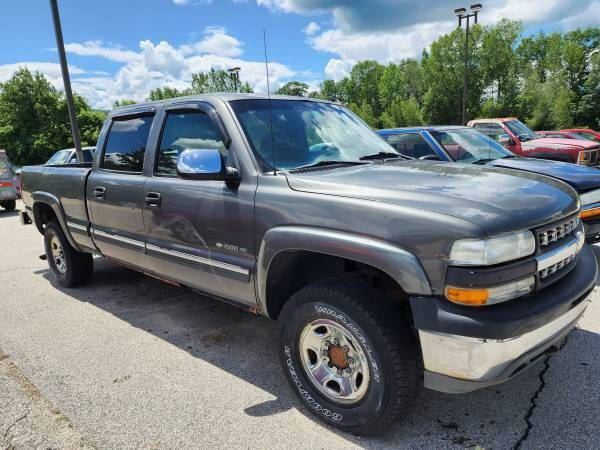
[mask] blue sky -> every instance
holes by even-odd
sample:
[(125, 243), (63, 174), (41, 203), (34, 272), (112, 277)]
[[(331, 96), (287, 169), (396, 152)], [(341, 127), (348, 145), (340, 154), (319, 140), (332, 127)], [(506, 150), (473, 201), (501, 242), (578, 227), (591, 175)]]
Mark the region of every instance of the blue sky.
[[(185, 87), (193, 73), (214, 68), (242, 67), (241, 78), (251, 84), (255, 90), (264, 92), (266, 88), (263, 55), (262, 29), (266, 28), (272, 89), (292, 79), (303, 80), (313, 87), (326, 78), (338, 79), (346, 75), (355, 61), (370, 58), (384, 63), (419, 56), (423, 48), (456, 25), (452, 12), (454, 8), (469, 5), (462, 0), (407, 1), (400, 0), (59, 0), (63, 30), (74, 89), (85, 96), (94, 107), (108, 109), (114, 100), (128, 98), (142, 101), (152, 88), (165, 85)], [(18, 67), (24, 65), (42, 72), (59, 88), (61, 83), (48, 0), (3, 1), (0, 25), (0, 81), (7, 79)], [(483, 2), (482, 23), (493, 23), (503, 17), (522, 21), (527, 32), (566, 30), (588, 26), (600, 26), (600, 0), (489, 0)]]

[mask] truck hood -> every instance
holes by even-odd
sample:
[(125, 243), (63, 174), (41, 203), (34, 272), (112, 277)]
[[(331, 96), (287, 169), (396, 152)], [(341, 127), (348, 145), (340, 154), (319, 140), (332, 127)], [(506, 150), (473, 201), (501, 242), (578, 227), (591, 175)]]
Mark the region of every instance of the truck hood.
[(491, 161), (489, 166), (520, 170), (550, 176), (559, 179), (568, 184), (581, 193), (600, 187), (600, 170), (597, 169), (570, 163), (530, 158), (506, 158)]
[(430, 161), (399, 161), (385, 164), (378, 163), (340, 168), (323, 168), (313, 171), (287, 175), (290, 188), (297, 191), (339, 196), (390, 203), (405, 207), (416, 208), (453, 216), (467, 220), (480, 226), (489, 235), (538, 226), (575, 212), (578, 207), (578, 199), (572, 188), (558, 180), (534, 173), (495, 168)]
[(521, 142), (521, 146), (525, 149), (533, 149), (541, 147), (548, 148), (563, 149), (568, 148), (589, 149), (598, 147), (598, 143), (589, 140), (585, 140), (562, 138), (539, 138), (528, 141)]

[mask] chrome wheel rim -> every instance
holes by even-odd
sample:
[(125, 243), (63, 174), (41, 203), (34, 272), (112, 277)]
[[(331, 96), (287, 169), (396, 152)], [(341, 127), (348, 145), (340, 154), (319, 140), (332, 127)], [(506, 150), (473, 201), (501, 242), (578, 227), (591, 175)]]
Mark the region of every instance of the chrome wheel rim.
[(52, 259), (57, 270), (63, 275), (66, 271), (66, 263), (62, 246), (59, 239), (53, 236), (50, 242), (50, 247)]
[(333, 321), (325, 319), (318, 319), (307, 324), (301, 332), (299, 343), (300, 358), (308, 379), (317, 390), (331, 400), (343, 403), (354, 403), (360, 401), (366, 393), (370, 379), (368, 361), (362, 347), (343, 326)]

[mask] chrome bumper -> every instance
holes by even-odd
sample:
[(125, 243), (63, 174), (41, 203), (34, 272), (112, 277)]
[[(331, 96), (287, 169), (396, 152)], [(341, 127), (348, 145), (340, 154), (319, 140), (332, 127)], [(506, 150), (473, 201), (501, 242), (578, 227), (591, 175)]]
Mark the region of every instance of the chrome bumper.
[(567, 313), (551, 322), (539, 328), (515, 338), (504, 340), (483, 339), (419, 330), (425, 371), (424, 387), (448, 393), (461, 393), (475, 390), (503, 382), (520, 372), (541, 357), (545, 352), (568, 334), (575, 326), (588, 305), (589, 299), (584, 299)]

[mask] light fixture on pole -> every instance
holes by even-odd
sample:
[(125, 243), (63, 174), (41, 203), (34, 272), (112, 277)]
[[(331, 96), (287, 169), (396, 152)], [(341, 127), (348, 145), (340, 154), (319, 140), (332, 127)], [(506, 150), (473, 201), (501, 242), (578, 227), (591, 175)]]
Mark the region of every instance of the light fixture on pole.
[(234, 82), (234, 88), (236, 92), (238, 91), (239, 79), (239, 73), (242, 69), (239, 67), (232, 67), (234, 68), (227, 69), (227, 71), (230, 75), (232, 78)]
[(464, 49), (464, 82), (461, 112), (462, 125), (466, 125), (466, 105), (468, 90), (468, 71), (469, 61), (468, 46), (470, 26), (470, 18), (474, 17), (474, 23), (477, 24), (478, 20), (478, 14), (482, 8), (482, 4), (478, 3), (470, 6), (470, 11), (468, 14), (466, 8), (461, 8), (455, 9), (454, 13), (458, 18), (458, 27), (461, 27), (463, 19), (466, 20), (465, 51)]

